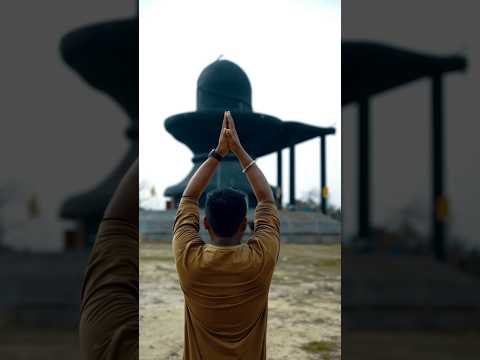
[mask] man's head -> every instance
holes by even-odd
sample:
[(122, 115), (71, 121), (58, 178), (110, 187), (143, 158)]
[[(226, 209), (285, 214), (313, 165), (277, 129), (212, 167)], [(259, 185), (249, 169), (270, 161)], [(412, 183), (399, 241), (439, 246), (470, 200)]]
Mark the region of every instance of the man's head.
[(212, 239), (216, 238), (231, 238), (236, 240), (240, 240), (246, 227), (247, 222), (246, 219), (247, 206), (245, 196), (242, 192), (229, 188), (224, 188), (215, 190), (208, 194), (206, 202), (205, 212), (206, 214), (204, 223)]

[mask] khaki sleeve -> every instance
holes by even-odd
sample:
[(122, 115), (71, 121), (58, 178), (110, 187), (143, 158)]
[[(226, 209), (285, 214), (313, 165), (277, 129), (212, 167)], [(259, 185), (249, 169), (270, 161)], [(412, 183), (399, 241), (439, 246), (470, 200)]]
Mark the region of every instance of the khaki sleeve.
[(195, 257), (195, 253), (204, 243), (199, 234), (199, 217), (200, 219), (198, 201), (194, 199), (186, 197), (182, 197), (179, 204), (176, 215), (173, 228), (173, 239), (172, 243), (173, 251), (175, 257), (177, 269), (181, 281), (184, 280), (186, 274), (187, 274), (191, 260)]
[(277, 208), (274, 202), (263, 201), (258, 203), (255, 210), (254, 229), (253, 235), (248, 244), (260, 253), (267, 256), (273, 260), (273, 264), (277, 263), (280, 247), (280, 222)]
[(122, 359), (138, 359), (139, 314), (138, 249), (138, 227), (120, 220), (104, 220), (100, 225), (96, 241), (92, 250), (84, 277), (81, 296), (80, 325), (80, 343), (82, 359), (103, 359), (107, 360)]

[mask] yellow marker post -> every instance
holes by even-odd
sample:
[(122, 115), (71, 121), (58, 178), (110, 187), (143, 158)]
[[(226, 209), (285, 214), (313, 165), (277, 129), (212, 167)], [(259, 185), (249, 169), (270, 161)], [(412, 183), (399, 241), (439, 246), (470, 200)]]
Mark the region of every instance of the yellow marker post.
[(445, 196), (439, 196), (438, 198), (437, 196), (436, 207), (436, 216), (439, 221), (444, 222), (446, 219), (448, 215), (448, 202)]
[(329, 195), (329, 191), (327, 186), (324, 186), (322, 189), (322, 198), (327, 199)]

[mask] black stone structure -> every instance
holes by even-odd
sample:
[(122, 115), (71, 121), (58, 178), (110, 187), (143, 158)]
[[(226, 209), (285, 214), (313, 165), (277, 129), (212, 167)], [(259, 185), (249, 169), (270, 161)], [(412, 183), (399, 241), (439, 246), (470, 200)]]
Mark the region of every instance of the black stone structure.
[(466, 58), (459, 56), (436, 56), (412, 51), (379, 43), (367, 42), (357, 42), (343, 41), (342, 46), (342, 106), (354, 103), (358, 105), (358, 118), (359, 122), (358, 141), (358, 161), (359, 165), (358, 184), (359, 199), (357, 212), (359, 228), (358, 233), (358, 239), (365, 241), (371, 240), (371, 228), (370, 219), (371, 211), (370, 188), (370, 175), (371, 171), (370, 156), (370, 98), (376, 95), (389, 90), (423, 78), (430, 78), (432, 82), (432, 117), (431, 121), (432, 141), (432, 242), (432, 249), (437, 259), (445, 261), (445, 238), (447, 214), (447, 203), (444, 186), (444, 160), (443, 141), (444, 137), (443, 98), (443, 78), (444, 74), (455, 71), (464, 71), (467, 66)]
[(138, 18), (133, 18), (125, 19), (92, 25), (75, 30), (69, 33), (62, 38), (60, 46), (61, 55), (66, 64), (79, 74), (85, 81), (95, 89), (109, 95), (126, 113), (131, 122), (129, 127), (126, 131), (126, 135), (131, 142), (129, 150), (107, 178), (102, 181), (92, 190), (72, 196), (63, 203), (60, 212), (60, 216), (65, 219), (75, 220), (78, 226), (77, 233), (89, 247), (94, 241), (96, 232), (104, 211), (116, 188), (121, 179), (131, 164), (138, 156)]
[[(253, 112), (252, 107), (250, 82), (245, 72), (236, 64), (227, 60), (219, 59), (206, 67), (201, 73), (197, 82), (197, 111), (179, 114), (170, 117), (165, 120), (165, 129), (178, 140), (188, 146), (194, 154), (192, 159), (193, 167), (189, 174), (178, 184), (169, 187), (164, 191), (165, 196), (170, 196), (177, 205), (190, 178), (206, 158), (209, 152), (218, 142), (218, 135), (222, 125), (224, 110), (230, 110), (236, 122), (236, 127), (245, 149), (254, 159), (277, 151), (277, 186), (274, 191), (281, 205), (282, 181), (281, 149), (290, 148), (290, 205), (295, 206), (295, 144), (317, 137), (323, 139), (328, 135), (335, 133), (335, 128), (318, 127), (291, 121), (283, 121), (274, 116)], [(217, 187), (232, 187), (242, 191), (248, 196), (248, 205), (253, 208), (257, 203), (245, 176), (241, 172), (240, 166), (234, 155), (228, 155), (221, 163), (218, 171), (207, 187), (206, 191), (200, 200), (200, 205), (204, 206), (206, 194)], [(322, 186), (326, 189), (325, 176), (325, 154), (322, 154)], [(326, 203), (326, 197), (322, 200)]]

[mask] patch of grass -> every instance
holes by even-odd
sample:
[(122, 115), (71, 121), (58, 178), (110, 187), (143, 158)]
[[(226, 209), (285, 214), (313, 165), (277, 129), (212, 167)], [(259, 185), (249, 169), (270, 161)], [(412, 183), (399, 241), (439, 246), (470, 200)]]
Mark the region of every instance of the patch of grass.
[(312, 353), (325, 353), (325, 352), (329, 353), (335, 350), (336, 346), (336, 343), (332, 341), (327, 341), (321, 340), (323, 341), (312, 341), (302, 345), (301, 347), (304, 351)]
[(317, 264), (318, 264), (319, 267), (335, 268), (340, 267), (341, 263), (341, 259), (337, 258), (332, 258), (334, 259), (319, 259)]

